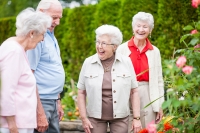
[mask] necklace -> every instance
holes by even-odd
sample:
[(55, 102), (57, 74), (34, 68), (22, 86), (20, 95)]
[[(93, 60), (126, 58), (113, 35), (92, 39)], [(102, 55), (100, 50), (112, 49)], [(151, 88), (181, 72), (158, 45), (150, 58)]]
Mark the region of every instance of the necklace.
[(102, 60), (101, 62), (103, 66), (104, 70), (104, 72), (109, 72), (110, 71), (115, 58), (114, 54), (113, 56), (112, 56), (109, 58), (105, 60)]

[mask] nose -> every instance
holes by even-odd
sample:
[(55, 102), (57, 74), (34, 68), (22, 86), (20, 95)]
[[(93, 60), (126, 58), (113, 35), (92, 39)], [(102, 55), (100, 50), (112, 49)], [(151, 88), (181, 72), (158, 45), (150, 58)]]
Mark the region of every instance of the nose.
[(57, 25), (61, 24), (60, 23), (60, 19), (56, 19), (54, 23)]
[(145, 29), (142, 27), (140, 27), (140, 30), (143, 31)]
[(99, 43), (98, 47), (100, 48), (104, 48), (102, 46), (102, 43)]

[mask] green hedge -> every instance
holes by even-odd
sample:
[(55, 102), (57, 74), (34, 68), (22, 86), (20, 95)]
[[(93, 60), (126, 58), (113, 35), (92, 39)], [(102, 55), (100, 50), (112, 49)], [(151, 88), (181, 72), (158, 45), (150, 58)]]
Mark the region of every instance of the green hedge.
[[(78, 8), (70, 9), (64, 9), (63, 16), (60, 26), (56, 27), (55, 34), (59, 42), (60, 47), (61, 51), (61, 55), (68, 80), (71, 78), (77, 81), (80, 70), (83, 62), (85, 58), (92, 55), (96, 52), (94, 43), (95, 39), (95, 35), (94, 30), (99, 26), (103, 24), (112, 24), (119, 27), (123, 34), (124, 42), (130, 39), (132, 35), (132, 29), (131, 24), (133, 15), (140, 11), (144, 11), (153, 14), (155, 21), (155, 27), (152, 33), (152, 38), (150, 38), (151, 42), (155, 45), (160, 49), (162, 58), (167, 59), (171, 58), (174, 48), (180, 48), (185, 46), (179, 43), (180, 37), (184, 34), (183, 27), (190, 23), (198, 20), (199, 16), (199, 9), (192, 8), (190, 1), (180, 0), (171, 0), (169, 3), (165, 0), (123, 0), (101, 0), (100, 4), (94, 5), (82, 6)], [(0, 20), (0, 33), (3, 33), (0, 38), (0, 44), (7, 38), (11, 36), (15, 35), (15, 18), (6, 18)]]
[(5, 40), (10, 37), (15, 35), (16, 26), (15, 25), (16, 20), (15, 17), (8, 17), (10, 18), (6, 18), (0, 19), (0, 26), (1, 24), (0, 29), (0, 34), (1, 32), (0, 39), (0, 44)]
[(183, 35), (187, 32), (183, 31), (183, 27), (194, 21), (198, 21), (198, 10), (193, 8), (192, 9), (191, 2), (183, 0), (173, 0), (169, 2), (165, 0), (161, 0), (159, 1), (158, 10), (157, 28), (156, 32), (158, 33), (157, 36), (157, 40), (155, 41), (158, 47), (160, 48), (161, 52), (163, 58), (171, 58), (174, 49), (182, 48), (185, 46), (184, 45), (179, 43), (179, 41), (182, 35)]
[(61, 47), (61, 52), (65, 54), (65, 56), (62, 56), (64, 62), (64, 66), (66, 71), (70, 78), (72, 77), (73, 79), (77, 80), (78, 75), (80, 71), (83, 61), (87, 56), (91, 55), (95, 52), (94, 47), (94, 38), (92, 37), (94, 30), (93, 22), (91, 22), (95, 19), (93, 14), (95, 13), (96, 6), (81, 6), (83, 7), (73, 9), (68, 11), (67, 19), (66, 17), (64, 26), (68, 28), (64, 30), (66, 31), (64, 33), (61, 29), (61, 31), (64, 35), (63, 39), (62, 40), (63, 43)]

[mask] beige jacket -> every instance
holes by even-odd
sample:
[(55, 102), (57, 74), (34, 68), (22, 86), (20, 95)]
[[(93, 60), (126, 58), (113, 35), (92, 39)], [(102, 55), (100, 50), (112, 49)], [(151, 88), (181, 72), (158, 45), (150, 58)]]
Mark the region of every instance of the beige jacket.
[[(130, 114), (129, 105), (129, 101), (130, 93), (131, 89), (137, 88), (138, 87), (138, 83), (136, 77), (130, 58), (118, 53), (119, 54), (116, 53), (114, 62), (111, 71), (112, 83), (112, 87), (113, 109), (113, 114), (114, 118), (123, 118), (129, 115)], [(102, 110), (102, 86), (104, 70), (100, 60), (97, 54), (95, 54), (84, 61), (79, 77), (78, 86), (77, 84), (78, 89), (85, 90), (86, 90), (87, 96), (87, 113), (89, 117), (99, 118), (100, 119), (101, 118)]]
[[(147, 59), (148, 57), (149, 69), (149, 80), (150, 98), (151, 102), (157, 99), (159, 99), (152, 103), (153, 111), (155, 112), (159, 112), (160, 107), (161, 109), (162, 104), (164, 101), (164, 86), (162, 73), (161, 58), (159, 49), (153, 45), (153, 50), (148, 50), (146, 53)], [(117, 48), (117, 52), (118, 52), (124, 55), (130, 57), (128, 56), (132, 53), (131, 52), (128, 47), (128, 41), (122, 44)]]

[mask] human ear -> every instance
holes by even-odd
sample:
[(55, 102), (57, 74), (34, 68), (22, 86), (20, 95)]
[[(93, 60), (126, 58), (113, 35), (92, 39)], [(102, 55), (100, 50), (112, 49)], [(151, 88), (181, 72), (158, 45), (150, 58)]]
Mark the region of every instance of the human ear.
[(35, 31), (30, 31), (29, 34), (30, 38), (33, 38), (34, 34), (33, 36), (34, 32)]

